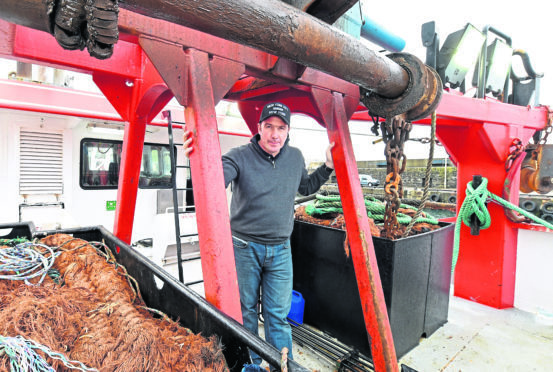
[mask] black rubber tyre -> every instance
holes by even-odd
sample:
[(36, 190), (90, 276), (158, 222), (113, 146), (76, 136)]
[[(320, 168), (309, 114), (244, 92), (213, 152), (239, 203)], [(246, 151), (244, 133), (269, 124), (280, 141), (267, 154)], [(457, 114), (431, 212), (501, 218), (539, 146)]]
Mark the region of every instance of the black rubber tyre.
[(544, 213), (553, 214), (553, 202), (547, 202), (543, 204), (541, 208)]
[(536, 202), (532, 200), (526, 200), (521, 203), (521, 208), (529, 212), (534, 212), (536, 208)]

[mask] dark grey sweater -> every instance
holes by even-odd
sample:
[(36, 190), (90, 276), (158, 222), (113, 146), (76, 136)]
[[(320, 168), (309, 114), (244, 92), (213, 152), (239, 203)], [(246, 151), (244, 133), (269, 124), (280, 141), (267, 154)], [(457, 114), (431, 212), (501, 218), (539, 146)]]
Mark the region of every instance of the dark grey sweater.
[(294, 215), (294, 200), (297, 192), (303, 195), (309, 195), (317, 191), (328, 179), (332, 171), (323, 164), (308, 176), (303, 156), (299, 149), (289, 146), (287, 141), (275, 158), (264, 151), (258, 144), (259, 135), (255, 135), (251, 140), (249, 144), (232, 149), (222, 157), (225, 182), (226, 187), (233, 181), (232, 189), (233, 193), (230, 212), (230, 219), (232, 234), (241, 239), (263, 244), (279, 244), (287, 240), (291, 235), (293, 229)]

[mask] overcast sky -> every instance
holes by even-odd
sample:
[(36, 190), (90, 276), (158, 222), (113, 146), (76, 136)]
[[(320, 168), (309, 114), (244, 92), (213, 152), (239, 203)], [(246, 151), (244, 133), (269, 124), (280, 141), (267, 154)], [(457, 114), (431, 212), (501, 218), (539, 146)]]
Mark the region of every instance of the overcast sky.
[(424, 61), (426, 52), (421, 40), (421, 24), (435, 20), (441, 43), (446, 39), (447, 35), (464, 27), (466, 23), (471, 23), (480, 30), (489, 25), (511, 37), (514, 49), (524, 49), (529, 55), (533, 66), (536, 71), (546, 73), (541, 82), (540, 104), (553, 106), (553, 42), (551, 2), (544, 0), (528, 0), (524, 1), (500, 0), (465, 0), (461, 1), (435, 0), (414, 1), (410, 0), (398, 0), (382, 1), (362, 0), (364, 15), (405, 40), (407, 45), (404, 51), (414, 54)]

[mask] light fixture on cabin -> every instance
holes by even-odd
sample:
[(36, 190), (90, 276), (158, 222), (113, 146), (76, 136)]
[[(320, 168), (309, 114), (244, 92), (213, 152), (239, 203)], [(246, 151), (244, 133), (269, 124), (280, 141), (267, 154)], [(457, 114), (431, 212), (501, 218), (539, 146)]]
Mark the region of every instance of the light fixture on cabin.
[(112, 134), (122, 135), (125, 127), (124, 124), (116, 123), (101, 123), (89, 122), (86, 127), (90, 131), (95, 133)]

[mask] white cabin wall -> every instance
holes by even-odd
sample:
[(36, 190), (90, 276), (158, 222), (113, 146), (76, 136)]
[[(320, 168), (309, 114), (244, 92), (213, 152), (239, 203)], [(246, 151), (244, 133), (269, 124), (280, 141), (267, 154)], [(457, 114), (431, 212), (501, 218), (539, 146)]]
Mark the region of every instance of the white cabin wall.
[(69, 173), (71, 188), (71, 198), (67, 199), (66, 207), (69, 214), (74, 218), (75, 226), (88, 226), (101, 225), (110, 231), (113, 231), (113, 226), (115, 211), (106, 211), (106, 200), (117, 200), (117, 189), (111, 190), (86, 190), (81, 188), (79, 180), (80, 156), (80, 146), (82, 138), (92, 138), (118, 140), (123, 140), (123, 131), (119, 134), (111, 134), (95, 133), (85, 126), (89, 121), (83, 120), (72, 130), (71, 153), (71, 157), (72, 161)]
[(518, 238), (516, 270), (515, 297), (515, 307), (528, 312), (536, 313), (538, 317), (546, 317), (549, 321), (553, 321), (553, 271), (550, 266), (553, 261), (553, 233), (534, 231), (523, 229), (519, 229)]
[(18, 189), (19, 171), (17, 165), (18, 151), (19, 133), (16, 125), (9, 120), (0, 123), (0, 192), (2, 203), (2, 212), (0, 215), (0, 223), (9, 223), (18, 221), (18, 198), (19, 200)]

